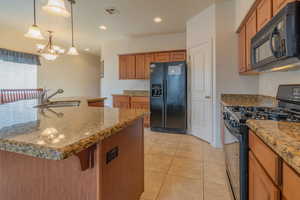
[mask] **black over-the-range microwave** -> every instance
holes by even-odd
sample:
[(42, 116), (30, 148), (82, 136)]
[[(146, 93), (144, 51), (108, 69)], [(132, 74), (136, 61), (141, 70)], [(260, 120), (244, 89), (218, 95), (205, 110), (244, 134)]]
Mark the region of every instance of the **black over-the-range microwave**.
[(257, 71), (273, 71), (287, 69), (300, 66), (300, 2), (296, 1), (288, 4), (275, 16), (253, 37), (251, 41), (251, 64), (252, 70)]

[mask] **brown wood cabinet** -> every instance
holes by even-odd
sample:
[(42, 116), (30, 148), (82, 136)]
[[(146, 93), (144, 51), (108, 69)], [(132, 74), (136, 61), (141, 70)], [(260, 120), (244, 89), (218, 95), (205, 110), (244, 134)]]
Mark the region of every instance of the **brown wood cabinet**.
[(251, 130), (249, 133), (249, 145), (250, 149), (249, 154), (249, 200), (300, 200), (300, 175), (286, 164), (283, 160), (257, 136)]
[(263, 0), (258, 4), (257, 9), (257, 29), (258, 31), (268, 23), (272, 17), (272, 0)]
[(138, 79), (144, 79), (146, 78), (145, 74), (146, 76), (145, 72), (146, 68), (145, 70), (146, 66), (145, 63), (146, 59), (145, 61), (145, 55), (143, 54), (139, 54), (141, 55), (136, 55), (136, 72), (135, 76), (136, 74), (135, 78)]
[[(131, 96), (133, 97), (126, 95), (113, 95), (113, 107), (117, 108), (136, 109), (144, 109), (150, 112), (150, 101), (149, 97), (143, 96)], [(150, 115), (146, 115), (144, 118), (144, 125), (145, 127), (149, 127), (150, 125)]]
[(272, 0), (273, 2), (272, 1), (273, 5), (273, 14), (276, 15), (286, 4), (291, 2), (296, 0)]
[(249, 200), (280, 200), (280, 190), (276, 187), (268, 176), (265, 172), (263, 168), (256, 159), (252, 152), (250, 150), (249, 155)]
[(176, 62), (185, 61), (186, 59), (186, 52), (184, 51), (179, 51), (177, 52), (171, 52), (170, 58), (171, 62)]
[(247, 71), (250, 70), (251, 70), (251, 41), (252, 37), (256, 34), (257, 30), (257, 18), (256, 11), (254, 11), (249, 19), (246, 24), (246, 59)]
[(118, 108), (125, 108), (129, 109), (131, 107), (130, 102), (130, 96), (124, 95), (113, 95), (113, 107)]
[(169, 52), (157, 52), (159, 53), (155, 53), (155, 62), (170, 62), (171, 60), (171, 53)]
[(124, 55), (120, 55), (119, 58), (119, 80), (133, 79), (137, 79), (148, 80), (150, 77), (150, 63), (155, 62), (170, 62), (185, 61), (186, 59), (186, 50), (176, 50), (172, 51), (155, 52), (143, 53), (132, 54)]
[(128, 79), (134, 79), (136, 76), (136, 63), (135, 56), (133, 55), (124, 55), (119, 57), (119, 77), (121, 80)]
[(300, 198), (300, 176), (292, 169), (286, 164), (284, 164), (283, 167), (283, 196), (285, 199), (286, 200), (299, 200)]
[(288, 3), (292, 2), (297, 0), (255, 0), (252, 6), (240, 25), (237, 31), (239, 40), (239, 69), (240, 74), (249, 75), (255, 75), (259, 73), (251, 71), (251, 40), (254, 35), (260, 30)]
[(242, 73), (247, 71), (246, 54), (246, 27), (244, 26), (241, 30), (239, 34), (239, 72)]

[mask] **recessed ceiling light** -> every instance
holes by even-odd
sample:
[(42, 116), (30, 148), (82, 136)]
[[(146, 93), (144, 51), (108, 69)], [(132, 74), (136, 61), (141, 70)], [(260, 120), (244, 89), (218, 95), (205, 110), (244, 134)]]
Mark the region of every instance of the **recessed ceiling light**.
[(107, 30), (107, 27), (103, 25), (102, 25), (98, 27), (102, 30)]
[(155, 17), (154, 20), (155, 23), (161, 23), (162, 22), (162, 18), (158, 17)]
[(83, 50), (87, 51), (90, 51), (90, 48), (86, 48)]

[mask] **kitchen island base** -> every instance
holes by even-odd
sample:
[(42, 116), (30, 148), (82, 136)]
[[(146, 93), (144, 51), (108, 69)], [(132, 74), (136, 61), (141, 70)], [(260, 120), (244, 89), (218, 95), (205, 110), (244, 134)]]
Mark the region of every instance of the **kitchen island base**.
[(130, 125), (111, 136), (100, 141), (94, 146), (64, 160), (48, 160), (24, 155), (5, 151), (0, 151), (0, 199), (7, 200), (121, 200), (138, 200), (144, 189), (144, 138), (143, 119), (139, 118)]

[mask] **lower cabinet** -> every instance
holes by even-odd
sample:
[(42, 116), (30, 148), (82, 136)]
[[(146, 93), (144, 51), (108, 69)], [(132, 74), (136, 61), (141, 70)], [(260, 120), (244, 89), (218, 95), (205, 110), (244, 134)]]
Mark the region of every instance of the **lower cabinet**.
[(262, 167), (258, 162), (251, 151), (249, 153), (249, 200), (280, 200), (280, 190), (275, 186)]
[(254, 132), (250, 131), (249, 134), (249, 145), (250, 149), (249, 154), (249, 200), (300, 200), (300, 175), (294, 170), (286, 163), (269, 147), (258, 137), (256, 136)]
[[(141, 109), (148, 110), (150, 113), (150, 102), (149, 97), (141, 96), (131, 96), (133, 97), (126, 95), (113, 95), (113, 106), (116, 108), (123, 108), (130, 109), (128, 108), (135, 109)], [(146, 115), (144, 118), (144, 125), (145, 127), (149, 127), (150, 125), (150, 115)]]

